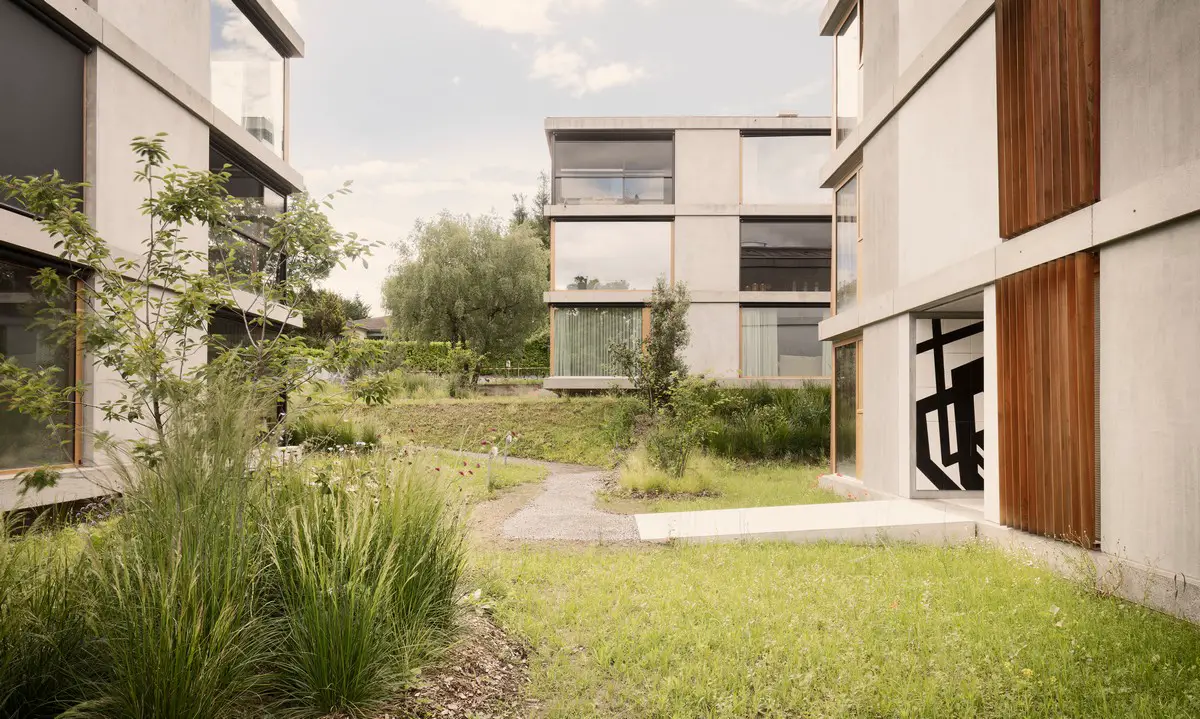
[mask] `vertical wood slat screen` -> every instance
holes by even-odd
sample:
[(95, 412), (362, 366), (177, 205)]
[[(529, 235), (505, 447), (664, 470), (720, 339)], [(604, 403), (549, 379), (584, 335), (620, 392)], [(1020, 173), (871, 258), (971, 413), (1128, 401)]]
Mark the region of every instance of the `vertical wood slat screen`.
[(1006, 240), (1099, 200), (1100, 187), (1099, 112), (1099, 0), (996, 0), (996, 20), (1000, 235)]
[(639, 307), (560, 307), (555, 309), (553, 316), (554, 328), (553, 376), (574, 377), (612, 376), (616, 370), (612, 366), (610, 347), (614, 341), (634, 346), (643, 338), (643, 310)]
[(1091, 546), (1097, 539), (1096, 464), (1096, 309), (1097, 257), (1090, 253), (1077, 253), (997, 281), (998, 376), (1000, 417), (999, 458), (1001, 522), (1007, 526)]

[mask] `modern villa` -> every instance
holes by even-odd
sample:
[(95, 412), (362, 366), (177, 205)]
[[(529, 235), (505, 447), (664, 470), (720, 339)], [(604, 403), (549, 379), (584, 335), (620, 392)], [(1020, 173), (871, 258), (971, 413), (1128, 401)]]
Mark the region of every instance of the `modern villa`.
[(835, 43), (835, 148), (816, 180), (836, 193), (834, 314), (820, 324), (820, 339), (834, 343), (833, 471), (867, 491), (912, 498), (951, 498), (978, 509), (988, 525), (1077, 543), (1121, 562), (1123, 580), (1148, 579), (1161, 607), (1186, 600), (1200, 607), (1200, 433), (1200, 376), (1194, 365), (1200, 346), (1200, 134), (1195, 131), (1200, 109), (1200, 3), (1165, 0), (921, 0), (828, 0), (819, 27)]
[(785, 385), (814, 380), (827, 381), (831, 373), (830, 344), (819, 341), (817, 324), (829, 315), (832, 192), (820, 187), (816, 174), (831, 150), (829, 117), (692, 117), (548, 118), (544, 125), (553, 167), (551, 202), (545, 209), (551, 221), (551, 287), (545, 298), (551, 314), (551, 374), (544, 386), (560, 390), (589, 390), (629, 384), (616, 376), (608, 350), (614, 342), (635, 343), (650, 329), (648, 300), (657, 279), (685, 283), (689, 289), (691, 341), (685, 352), (690, 369), (729, 384), (760, 382)]
[[(303, 188), (302, 176), (289, 164), (288, 63), (303, 54), (303, 40), (271, 0), (0, 0), (0, 63), (10, 70), (0, 77), (0, 102), (12, 111), (0, 112), (0, 175), (44, 175), (56, 170), (69, 182), (89, 182), (82, 207), (98, 231), (121, 254), (136, 255), (145, 236), (144, 187), (134, 183), (136, 159), (129, 147), (132, 138), (165, 132), (172, 161), (194, 169), (231, 167), (229, 191), (270, 213), (284, 210), (287, 196)], [(92, 364), (83, 350), (48, 344), (42, 332), (30, 326), (39, 304), (30, 281), (42, 267), (70, 271), (57, 260), (52, 241), (21, 206), (0, 203), (0, 354), (31, 366), (62, 368), (65, 383), (81, 376), (91, 397), (64, 420), (74, 428), (65, 449), (40, 424), (16, 413), (0, 411), (0, 510), (12, 505), (14, 471), (48, 463), (69, 468), (58, 488), (25, 498), (25, 505), (67, 500), (97, 493), (85, 479), (87, 469), (102, 460), (91, 439), (97, 429), (122, 437), (133, 437), (136, 429), (125, 423), (107, 423), (89, 407), (115, 393), (114, 377)], [(243, 321), (218, 317), (210, 329), (214, 335), (245, 334)], [(202, 227), (186, 235), (192, 249), (217, 251)], [(245, 239), (262, 244), (251, 227)]]

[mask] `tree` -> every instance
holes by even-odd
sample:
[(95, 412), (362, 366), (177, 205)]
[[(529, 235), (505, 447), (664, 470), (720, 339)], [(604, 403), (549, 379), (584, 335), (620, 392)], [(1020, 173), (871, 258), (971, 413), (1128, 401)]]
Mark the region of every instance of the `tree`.
[(505, 353), (520, 347), (527, 336), (540, 326), (546, 313), (541, 294), (547, 289), (548, 252), (529, 225), (506, 225), (497, 216), (457, 216), (444, 212), (432, 221), (418, 221), (407, 241), (398, 244), (401, 258), (384, 284), (384, 304), (399, 335), (409, 339), (465, 343), (479, 353)]
[(356, 293), (353, 299), (341, 298), (343, 306), (344, 313), (348, 321), (357, 321), (366, 319), (371, 316), (371, 306), (367, 304), (362, 300), (360, 295)]
[(545, 214), (545, 206), (551, 202), (551, 195), (549, 189), (549, 178), (545, 172), (540, 172), (538, 179), (538, 189), (534, 197), (532, 210), (527, 204), (529, 198), (523, 193), (514, 193), (512, 197), (514, 202), (514, 208), (511, 214), (510, 222), (513, 227), (525, 225), (530, 227), (541, 240), (544, 248), (549, 250), (550, 244), (550, 220)]
[(690, 335), (687, 318), (690, 301), (686, 286), (682, 283), (669, 284), (660, 276), (652, 292), (650, 311), (651, 326), (647, 337), (634, 346), (616, 341), (610, 348), (613, 363), (620, 375), (627, 376), (650, 410), (661, 410), (669, 402), (674, 385), (687, 375), (687, 366), (681, 355)]
[(305, 334), (320, 344), (341, 336), (345, 329), (348, 319), (345, 310), (346, 300), (334, 291), (308, 288), (302, 293), (298, 305), (303, 313)]

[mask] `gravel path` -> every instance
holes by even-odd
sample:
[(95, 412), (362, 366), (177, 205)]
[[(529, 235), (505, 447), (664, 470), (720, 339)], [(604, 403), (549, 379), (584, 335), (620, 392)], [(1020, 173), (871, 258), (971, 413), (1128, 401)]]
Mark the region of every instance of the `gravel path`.
[(542, 493), (504, 522), (502, 534), (505, 539), (528, 540), (561, 540), (614, 542), (635, 541), (639, 538), (633, 516), (607, 513), (595, 508), (595, 495), (602, 488), (601, 472), (593, 469), (563, 465), (550, 465), (551, 473), (544, 482)]

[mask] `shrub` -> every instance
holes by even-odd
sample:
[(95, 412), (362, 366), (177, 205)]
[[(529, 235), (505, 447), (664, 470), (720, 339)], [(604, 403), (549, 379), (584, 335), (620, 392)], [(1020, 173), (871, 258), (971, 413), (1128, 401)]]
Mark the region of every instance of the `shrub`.
[(827, 459), (830, 425), (830, 390), (828, 386), (814, 383), (798, 388), (776, 388), (757, 386), (742, 390), (721, 390), (723, 397), (713, 403), (715, 419), (705, 439), (705, 448), (719, 456), (746, 460), (765, 459), (789, 459), (819, 463)]
[(630, 447), (634, 442), (638, 429), (639, 421), (647, 417), (648, 409), (639, 397), (626, 394), (618, 394), (614, 396), (611, 408), (606, 412), (602, 431), (606, 439), (614, 448), (619, 449)]
[(374, 449), (381, 443), (381, 431), (376, 423), (365, 421), (357, 422), (333, 412), (303, 414), (290, 422), (286, 431), (286, 443), (294, 445), (302, 445), (312, 451), (325, 452), (359, 448), (364, 449)]
[(700, 377), (691, 377), (674, 381), (674, 388), (665, 410), (660, 412), (655, 424), (646, 437), (646, 448), (649, 459), (654, 466), (678, 478), (683, 477), (692, 453), (702, 445), (711, 429), (711, 417), (720, 395), (714, 382)]
[(699, 496), (715, 494), (717, 468), (711, 459), (701, 454), (695, 456), (689, 464), (688, 471), (680, 477), (660, 469), (651, 460), (647, 448), (642, 448), (630, 454), (620, 469), (619, 483), (624, 490), (639, 495), (659, 496), (666, 495), (690, 495)]
[(675, 384), (687, 374), (687, 367), (682, 355), (690, 334), (686, 316), (691, 301), (685, 284), (679, 283), (668, 284), (664, 279), (659, 278), (652, 292), (650, 310), (650, 326), (648, 337), (637, 343), (614, 342), (609, 348), (616, 375), (628, 377), (636, 392), (650, 409), (658, 411), (669, 401)]

